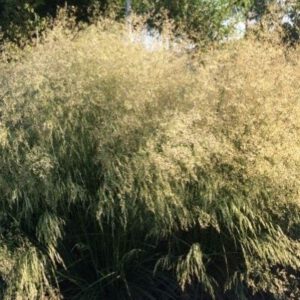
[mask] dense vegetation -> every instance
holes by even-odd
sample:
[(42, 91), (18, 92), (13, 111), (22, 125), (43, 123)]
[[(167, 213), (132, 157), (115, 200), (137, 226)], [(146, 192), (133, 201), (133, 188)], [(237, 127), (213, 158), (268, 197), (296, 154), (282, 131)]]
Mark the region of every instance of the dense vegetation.
[(0, 225), (0, 286), (3, 299), (189, 299), (211, 299), (224, 296), (230, 299), (249, 299), (254, 295), (271, 299), (299, 299), (300, 237), (300, 104), (299, 99), (300, 81), (300, 48), (288, 50), (270, 41), (248, 39), (229, 43), (191, 57), (178, 49), (149, 52), (137, 43), (131, 43), (123, 25), (109, 20), (103, 20), (78, 31), (61, 21), (48, 31), (42, 43), (19, 50), (4, 46), (0, 67)]
[[(148, 24), (160, 29), (166, 18), (171, 19), (175, 26), (176, 31), (184, 32), (197, 43), (202, 47), (208, 43), (221, 41), (231, 33), (235, 23), (240, 21), (244, 22), (248, 32), (248, 24), (255, 20), (260, 23), (264, 17), (272, 15), (272, 11), (269, 7), (277, 6), (277, 18), (276, 23), (280, 24), (285, 32), (284, 39), (286, 43), (294, 43), (299, 40), (300, 25), (299, 0), (287, 0), (283, 1), (273, 0), (162, 0), (158, 1), (150, 0), (53, 0), (49, 1), (43, 0), (0, 0), (0, 25), (4, 34), (2, 40), (12, 40), (21, 45), (30, 38), (36, 37), (47, 28), (47, 24), (50, 18), (56, 17), (58, 7), (75, 7), (77, 21), (83, 21), (89, 23), (95, 14), (100, 15), (112, 15), (118, 20), (122, 19), (126, 13), (126, 3), (130, 3), (133, 12), (137, 14), (146, 16)], [(274, 24), (274, 16), (272, 16), (272, 21), (271, 28)]]

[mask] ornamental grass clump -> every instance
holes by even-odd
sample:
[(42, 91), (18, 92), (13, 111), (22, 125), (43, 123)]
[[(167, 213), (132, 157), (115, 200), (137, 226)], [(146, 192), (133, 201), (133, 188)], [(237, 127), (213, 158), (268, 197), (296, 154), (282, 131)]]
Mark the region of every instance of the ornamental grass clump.
[(162, 50), (150, 52), (126, 39), (126, 27), (106, 20), (78, 31), (67, 30), (58, 24), (47, 35), (42, 43), (25, 49), (9, 61), (2, 60), (0, 64), (0, 211), (1, 223), (0, 274), (3, 279), (3, 299), (211, 299), (224, 295), (230, 299), (247, 299), (254, 295), (267, 295), (276, 299), (298, 299), (300, 256), (300, 104), (299, 99), (300, 83), (299, 48), (287, 53), (283, 48), (266, 43), (249, 40), (233, 42), (194, 57), (175, 51)]

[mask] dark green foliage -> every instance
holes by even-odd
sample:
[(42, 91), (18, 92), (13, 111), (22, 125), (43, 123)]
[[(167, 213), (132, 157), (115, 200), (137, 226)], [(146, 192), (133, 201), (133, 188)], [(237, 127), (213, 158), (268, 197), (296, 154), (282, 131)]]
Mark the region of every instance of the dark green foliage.
[(224, 21), (231, 16), (234, 5), (232, 1), (224, 0), (217, 1), (195, 0), (179, 0), (167, 1), (144, 1), (145, 5), (141, 6), (141, 1), (133, 1), (133, 8), (138, 12), (144, 11), (145, 12), (150, 12), (150, 23), (152, 22), (159, 21), (157, 17), (160, 13), (164, 12), (168, 18), (174, 22), (175, 27), (186, 33), (192, 39), (203, 44), (213, 41), (218, 41), (228, 34), (229, 30), (224, 24)]
[(284, 40), (288, 45), (294, 45), (299, 43), (300, 39), (300, 2), (298, 1), (292, 2), (292, 3), (287, 10), (287, 16), (288, 16), (290, 20), (284, 24), (283, 23), (285, 35)]
[[(132, 0), (132, 8), (133, 12), (139, 15), (147, 15), (147, 21), (150, 26), (160, 28), (167, 17), (174, 23), (173, 29), (178, 33), (184, 33), (195, 42), (202, 46), (206, 46), (212, 42), (221, 41), (230, 34), (232, 26), (225, 25), (224, 21), (232, 20), (232, 16), (236, 15), (237, 13), (242, 14), (248, 31), (248, 21), (254, 20), (261, 21), (265, 15), (270, 14), (270, 6), (279, 5), (275, 0), (216, 0), (212, 1), (206, 0), (164, 0), (160, 1), (144, 0)], [(4, 33), (4, 38), (22, 44), (25, 40), (32, 39), (36, 39), (41, 32), (45, 29), (45, 17), (56, 17), (58, 7), (75, 7), (77, 21), (89, 22), (91, 16), (97, 9), (97, 14), (110, 14), (113, 12), (117, 19), (124, 18), (125, 12), (125, 0), (72, 0), (68, 1), (58, 0), (49, 1), (41, 0), (0, 0), (0, 25)], [(283, 23), (283, 29), (285, 33), (284, 38), (284, 42), (288, 44), (293, 44), (299, 40), (299, 3), (294, 1), (288, 1), (283, 5), (281, 5), (281, 13), (288, 15), (292, 23)], [(282, 17), (275, 21), (281, 26)]]
[[(148, 24), (161, 28), (163, 22), (168, 18), (174, 22), (174, 28), (179, 32), (183, 32), (195, 41), (199, 42), (203, 45), (213, 41), (218, 41), (228, 34), (229, 30), (223, 23), (231, 14), (234, 5), (229, 0), (209, 1), (205, 0), (181, 1), (149, 1), (143, 0), (141, 1), (132, 1), (133, 12), (144, 15), (148, 15)], [(47, 1), (1, 0), (0, 5), (0, 24), (5, 34), (4, 38), (18, 42), (23, 38), (31, 37), (44, 29), (43, 23), (45, 17), (55, 17), (58, 8), (67, 5), (64, 1), (57, 0), (53, 1)], [(67, 2), (69, 7), (73, 6), (76, 7), (76, 16), (78, 21), (88, 21), (94, 9), (96, 9), (102, 14), (113, 12), (118, 19), (124, 17), (125, 11), (125, 1), (117, 0), (110, 1), (104, 0), (100, 1), (90, 0), (72, 0)]]

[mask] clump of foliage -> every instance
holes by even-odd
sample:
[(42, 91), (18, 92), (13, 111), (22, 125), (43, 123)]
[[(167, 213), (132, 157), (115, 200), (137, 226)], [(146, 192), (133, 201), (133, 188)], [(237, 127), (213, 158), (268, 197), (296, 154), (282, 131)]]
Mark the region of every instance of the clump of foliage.
[[(0, 207), (1, 227), (0, 273), (5, 285), (3, 289), (3, 299), (92, 299), (212, 299), (223, 293), (230, 299), (250, 298), (254, 294), (267, 294), (275, 299), (299, 299), (300, 237), (299, 167), (300, 163), (300, 114), (299, 91), (300, 86), (299, 49), (287, 53), (280, 47), (249, 39), (224, 45), (193, 60), (183, 53), (167, 51), (148, 52), (139, 45), (130, 42), (123, 26), (107, 19), (80, 31), (71, 30), (58, 23), (39, 45), (25, 48), (21, 55), (7, 61), (4, 54), (0, 66)], [(4, 261), (10, 262), (8, 266), (2, 267)]]
[[(184, 32), (195, 42), (202, 46), (202, 47), (212, 42), (217, 42), (227, 37), (233, 28), (226, 22), (232, 15), (236, 4), (230, 0), (206, 1), (208, 0), (178, 0), (172, 1), (164, 0), (162, 1), (133, 1), (133, 9), (137, 14), (148, 13), (149, 15), (148, 21), (151, 26), (158, 26), (164, 23), (165, 17), (174, 23), (174, 29), (181, 33)], [(141, 6), (141, 2), (145, 4)]]
[[(124, 19), (128, 13), (126, 7), (131, 7), (131, 11), (140, 16), (146, 17), (149, 28), (162, 29), (165, 20), (171, 20), (173, 24), (174, 34), (181, 36), (183, 32), (199, 46), (205, 48), (209, 44), (222, 41), (226, 38), (230, 37), (235, 27), (238, 22), (245, 22), (245, 29), (246, 35), (251, 28), (250, 24), (254, 21), (262, 27), (262, 20), (266, 18), (272, 19), (272, 26), (267, 30), (272, 31), (274, 26), (279, 27), (285, 32), (283, 41), (289, 45), (299, 42), (299, 3), (295, 1), (259, 0), (171, 0), (152, 1), (146, 0), (72, 0), (68, 1), (56, 0), (51, 1), (39, 0), (0, 0), (0, 27), (4, 33), (0, 40), (0, 46), (6, 40), (15, 42), (22, 46), (30, 40), (39, 40), (39, 36), (47, 29), (52, 20), (56, 18), (62, 7), (72, 9), (77, 23), (84, 22), (90, 25), (92, 16), (112, 16), (117, 20)], [(271, 8), (277, 7), (277, 15), (275, 19)]]
[[(237, 5), (231, 0), (221, 0), (215, 1), (201, 0), (185, 1), (181, 0), (169, 1), (158, 1), (139, 0), (135, 1), (130, 1), (133, 12), (141, 16), (147, 16), (149, 26), (161, 29), (166, 19), (173, 21), (177, 32), (184, 32), (191, 38), (202, 46), (208, 43), (219, 41), (229, 34), (231, 27), (225, 22), (232, 14), (232, 9)], [(46, 29), (50, 19), (57, 17), (58, 8), (67, 7), (73, 7), (76, 11), (75, 15), (77, 22), (83, 21), (89, 24), (90, 18), (93, 14), (102, 15), (113, 15), (118, 20), (123, 19), (126, 15), (126, 0), (82, 0), (64, 1), (56, 0), (52, 1), (38, 0), (0, 0), (0, 26), (4, 34), (4, 40), (8, 40), (16, 42), (21, 45), (30, 38), (37, 38)]]
[[(300, 37), (299, 30), (300, 26), (299, 19), (299, 2), (291, 0), (283, 1), (276, 1), (272, 0), (264, 1), (246, 1), (243, 2), (247, 3), (242, 10), (245, 16), (246, 33), (255, 29), (258, 38), (264, 32), (272, 36), (272, 39), (280, 38), (279, 42), (288, 47), (293, 46), (299, 43)], [(249, 26), (252, 21), (256, 21), (256, 26)], [(277, 37), (278, 33), (281, 33)]]

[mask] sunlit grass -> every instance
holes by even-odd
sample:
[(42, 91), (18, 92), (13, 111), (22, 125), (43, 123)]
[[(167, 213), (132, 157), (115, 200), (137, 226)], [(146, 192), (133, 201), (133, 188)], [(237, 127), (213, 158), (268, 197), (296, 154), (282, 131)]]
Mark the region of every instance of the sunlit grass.
[[(299, 50), (288, 53), (283, 49), (268, 43), (249, 40), (234, 42), (195, 57), (163, 50), (149, 52), (140, 45), (129, 43), (122, 25), (107, 20), (77, 32), (58, 24), (39, 45), (26, 48), (21, 54), (5, 55), (0, 65), (0, 195), (1, 236), (4, 249), (13, 243), (7, 233), (12, 231), (16, 250), (12, 255), (12, 265), (5, 275), (7, 284), (3, 299), (56, 299), (63, 295), (68, 299), (174, 299), (211, 296), (227, 292), (232, 299), (241, 299), (255, 293), (268, 293), (281, 300), (291, 293), (298, 294), (296, 276), (300, 266), (299, 220), (300, 115), (299, 91), (300, 85)], [(4, 274), (1, 268), (4, 252), (0, 250), (0, 274)]]

